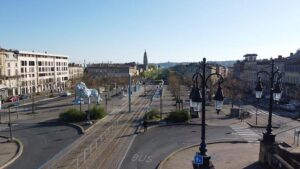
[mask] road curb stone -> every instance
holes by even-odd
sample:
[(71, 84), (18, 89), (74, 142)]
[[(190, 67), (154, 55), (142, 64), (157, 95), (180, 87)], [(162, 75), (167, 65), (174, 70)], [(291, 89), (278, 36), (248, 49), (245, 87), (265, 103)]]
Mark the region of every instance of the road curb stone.
[[(10, 165), (15, 161), (22, 155), (23, 151), (23, 146), (22, 142), (18, 139), (17, 138), (13, 138), (13, 142), (15, 142), (17, 144), (18, 148), (17, 147), (17, 152), (14, 156), (13, 158), (12, 158), (4, 164), (5, 165), (0, 166), (0, 169), (3, 169)], [(0, 136), (1, 137), (7, 138), (8, 140), (8, 137), (2, 136)]]

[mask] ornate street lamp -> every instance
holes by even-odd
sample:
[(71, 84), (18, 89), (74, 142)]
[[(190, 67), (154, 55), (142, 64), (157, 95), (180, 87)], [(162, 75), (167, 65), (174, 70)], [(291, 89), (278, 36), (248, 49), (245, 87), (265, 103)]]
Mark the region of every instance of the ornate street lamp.
[(192, 107), (195, 112), (199, 112), (201, 109), (202, 96), (201, 95), (200, 90), (197, 86), (193, 86), (193, 87), (190, 94), (190, 107)]
[[(271, 72), (263, 71), (265, 70), (257, 72), (258, 82), (256, 88), (256, 98), (261, 98), (262, 92), (262, 86), (261, 84), (259, 75), (262, 74), (266, 74), (270, 79), (270, 92), (269, 107), (269, 111), (268, 124), (266, 130), (266, 131), (263, 135), (263, 142), (272, 143), (276, 142), (275, 141), (275, 136), (276, 135), (272, 134), (272, 117), (273, 105), (273, 101), (279, 101), (281, 97), (281, 89), (280, 82), (282, 77), (282, 73), (280, 72), (278, 68), (277, 67), (275, 71), (274, 68), (274, 61), (275, 60), (271, 59)], [(274, 82), (276, 79), (276, 84), (274, 87)]]
[(257, 99), (261, 99), (262, 97), (263, 90), (262, 92), (263, 89), (261, 81), (261, 79), (259, 76), (258, 80), (255, 90), (255, 94)]
[(217, 91), (216, 92), (214, 99), (215, 101), (215, 108), (217, 112), (218, 115), (220, 111), (221, 110), (223, 105), (224, 97), (222, 89), (220, 85), (220, 82), (219, 82)]
[[(217, 113), (221, 110), (223, 103), (224, 98), (221, 86), (220, 86), (223, 81), (223, 77), (218, 73), (214, 73), (207, 75), (206, 72), (207, 63), (205, 58), (203, 58), (203, 60), (201, 64), (200, 65), (200, 69), (202, 69), (202, 74), (198, 71), (193, 75), (192, 79), (194, 84), (190, 94), (190, 106), (196, 111), (200, 111), (200, 109), (202, 109), (202, 113), (201, 118), (202, 118), (201, 129), (201, 143), (199, 149), (200, 153), (198, 151), (194, 157), (193, 164), (194, 169), (212, 169), (214, 168), (211, 162), (210, 161), (210, 157), (205, 153), (207, 152), (205, 140), (205, 108), (206, 100), (205, 93), (209, 78), (214, 75), (218, 77), (219, 79), (219, 83), (217, 91), (215, 96), (216, 106)], [(201, 85), (198, 82), (199, 79), (201, 81)], [(200, 89), (201, 86), (201, 90)]]
[(264, 93), (262, 91), (263, 89), (261, 81), (261, 79), (259, 76), (255, 90), (255, 95), (257, 100), (256, 109), (256, 126), (257, 124), (257, 119), (258, 105), (259, 99), (263, 98), (262, 97), (262, 93)]
[(282, 92), (281, 91), (281, 87), (279, 81), (277, 81), (275, 87), (274, 92), (273, 90), (273, 95), (274, 101), (279, 101), (281, 98)]

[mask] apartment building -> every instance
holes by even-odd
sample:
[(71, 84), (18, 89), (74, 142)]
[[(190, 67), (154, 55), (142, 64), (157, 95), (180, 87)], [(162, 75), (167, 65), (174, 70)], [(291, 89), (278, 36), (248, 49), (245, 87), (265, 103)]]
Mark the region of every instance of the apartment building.
[(84, 72), (84, 69), (82, 65), (81, 64), (69, 63), (68, 67), (69, 73), (69, 77), (70, 81), (72, 79), (77, 79), (82, 77)]
[(128, 77), (129, 73), (130, 74), (133, 76), (135, 76), (139, 74), (136, 64), (133, 61), (132, 63), (118, 64), (103, 63), (97, 64), (91, 64), (87, 65), (86, 72), (90, 75), (96, 77)]
[[(246, 58), (242, 61), (239, 61), (234, 64), (233, 71), (233, 75), (237, 78), (241, 79), (242, 81), (246, 82), (247, 86), (244, 87), (251, 89), (255, 90), (254, 89), (257, 81), (257, 72), (261, 70), (264, 70), (269, 72), (271, 71), (271, 67), (270, 66), (271, 62), (269, 59), (257, 60), (256, 58), (257, 54), (248, 54), (243, 56)], [(276, 58), (274, 58), (275, 67), (279, 69), (280, 71), (284, 73), (283, 77), (282, 78), (283, 88), (285, 89), (286, 93), (288, 93), (288, 89), (292, 87), (300, 87), (300, 50), (298, 50), (295, 54), (291, 53), (289, 57), (283, 57), (280, 55)], [(261, 76), (262, 80), (264, 84), (268, 84), (269, 80), (268, 76), (262, 75)], [(267, 85), (265, 85), (265, 87), (270, 87)]]
[(39, 92), (47, 92), (61, 91), (65, 89), (67, 84), (69, 74), (68, 69), (68, 56), (64, 55), (44, 53), (38, 52), (33, 52), (13, 50), (1, 49), (0, 60), (1, 84), (5, 86), (4, 88), (7, 88), (8, 96), (20, 94), (27, 94)]
[(64, 55), (43, 53), (35, 52), (20, 51), (16, 52), (18, 56), (19, 66), (22, 86), (21, 84), (21, 93), (24, 94), (35, 92), (39, 92), (50, 91), (50, 92), (57, 91), (61, 91), (65, 89), (67, 84), (69, 74), (68, 69), (68, 56)]
[(6, 51), (2, 49), (0, 49), (0, 72), (1, 96), (8, 96), (18, 94), (18, 88), (20, 85), (18, 70), (18, 59), (14, 52), (10, 51)]

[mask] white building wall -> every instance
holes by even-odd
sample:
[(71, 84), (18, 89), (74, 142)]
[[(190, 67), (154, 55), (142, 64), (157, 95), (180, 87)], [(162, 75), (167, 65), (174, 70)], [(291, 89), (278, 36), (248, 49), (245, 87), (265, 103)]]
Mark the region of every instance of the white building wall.
[(21, 94), (29, 94), (33, 92), (60, 91), (64, 90), (66, 82), (68, 79), (68, 57), (63, 55), (59, 55), (43, 53), (30, 52), (20, 51), (19, 55), (18, 53), (19, 70), (21, 73), (22, 81)]

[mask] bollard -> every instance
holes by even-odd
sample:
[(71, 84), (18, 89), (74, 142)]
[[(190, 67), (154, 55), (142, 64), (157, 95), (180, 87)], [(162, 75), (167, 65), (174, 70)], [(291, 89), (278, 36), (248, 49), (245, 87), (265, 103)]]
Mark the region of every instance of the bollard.
[(77, 156), (76, 163), (76, 169), (80, 168), (79, 167), (79, 161)]

